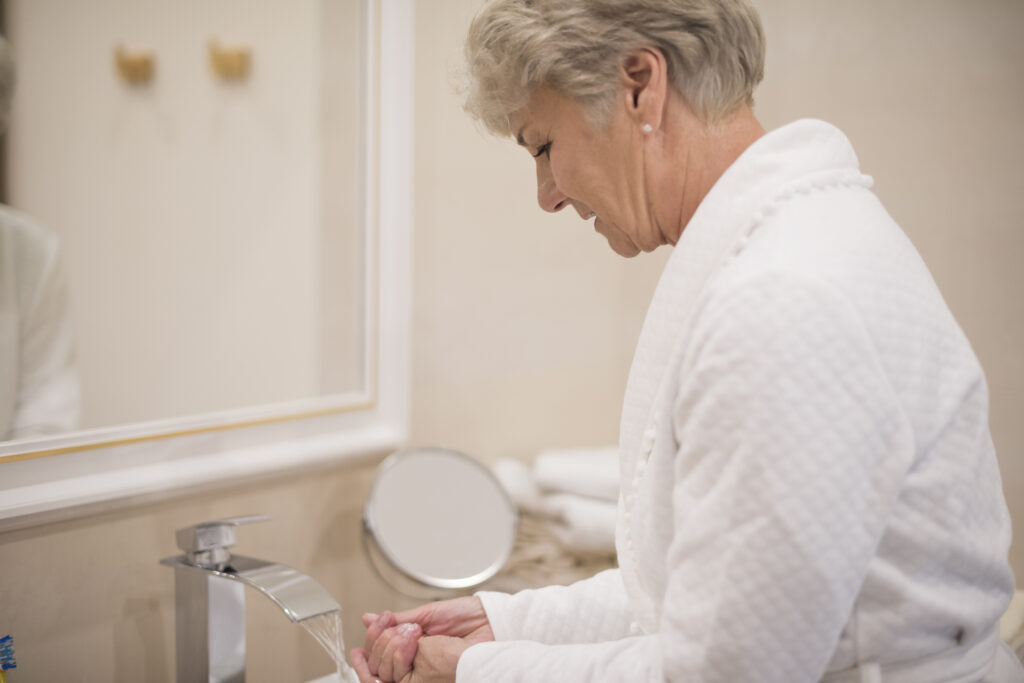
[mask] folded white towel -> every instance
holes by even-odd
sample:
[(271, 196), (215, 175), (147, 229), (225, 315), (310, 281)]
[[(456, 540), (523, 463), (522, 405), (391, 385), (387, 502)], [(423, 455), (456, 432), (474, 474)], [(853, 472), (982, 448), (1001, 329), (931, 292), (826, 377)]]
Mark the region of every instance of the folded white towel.
[(544, 492), (559, 492), (572, 493), (617, 503), (619, 492), (619, 460), (617, 447), (601, 447), (599, 448), (579, 448), (544, 451), (538, 455), (533, 466), (533, 479)]
[(509, 459), (499, 459), (491, 465), (492, 471), (513, 502), (521, 510), (533, 513), (542, 513), (542, 493), (533, 478), (528, 465), (519, 460)]
[[(579, 553), (598, 553), (613, 554), (618, 492), (617, 449), (574, 449), (570, 451), (549, 451), (541, 454), (532, 468), (519, 460), (501, 459), (492, 464), (492, 470), (512, 501), (524, 512), (539, 517), (548, 531), (568, 550)], [(614, 463), (614, 472), (609, 463)]]
[(558, 538), (562, 545), (571, 550), (583, 553), (606, 553), (613, 554), (615, 550), (615, 533), (617, 506), (609, 502), (586, 497), (563, 493), (544, 496), (544, 506), (549, 518), (546, 523), (547, 529)]

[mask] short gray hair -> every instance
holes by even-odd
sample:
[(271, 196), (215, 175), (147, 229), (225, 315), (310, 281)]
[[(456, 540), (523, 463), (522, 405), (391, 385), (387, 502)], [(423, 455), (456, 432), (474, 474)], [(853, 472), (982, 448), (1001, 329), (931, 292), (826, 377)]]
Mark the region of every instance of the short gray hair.
[(656, 47), (666, 58), (669, 83), (697, 115), (708, 122), (718, 119), (744, 104), (753, 105), (753, 90), (764, 76), (765, 36), (757, 13), (748, 0), (489, 0), (471, 23), (465, 46), (468, 73), (465, 109), (497, 134), (509, 134), (509, 116), (526, 104), (535, 89), (544, 85), (581, 103), (590, 122), (598, 125), (606, 121), (618, 83), (617, 71), (631, 52)]

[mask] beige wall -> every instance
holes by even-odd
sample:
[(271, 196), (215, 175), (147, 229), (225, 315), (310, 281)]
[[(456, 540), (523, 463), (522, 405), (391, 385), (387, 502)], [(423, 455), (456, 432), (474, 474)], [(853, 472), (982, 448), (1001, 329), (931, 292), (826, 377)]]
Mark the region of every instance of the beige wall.
[[(137, 507), (127, 510), (0, 534), (0, 635), (13, 634), (17, 669), (10, 674), (9, 683), (49, 683), (60, 681), (131, 683), (173, 681), (174, 651), (174, 571), (157, 563), (162, 558), (178, 554), (174, 539), (175, 529), (201, 521), (258, 512), (270, 515), (273, 521), (240, 528), (236, 552), (288, 564), (314, 576), (343, 606), (345, 632), (351, 644), (361, 644), (363, 631), (358, 617), (364, 612), (411, 605), (390, 592), (366, 564), (359, 541), (361, 511), (373, 466), (325, 470)], [(268, 599), (247, 591), (249, 682), (300, 683), (332, 672), (334, 664), (305, 631), (292, 625)]]
[(413, 440), (451, 445), (488, 460), (501, 456), (529, 457), (544, 447), (616, 444), (622, 395), (635, 340), (667, 250), (631, 261), (619, 257), (571, 211), (549, 216), (535, 204), (534, 161), (512, 142), (488, 137), (462, 112), (460, 99), (452, 90), (452, 74), (461, 60), (461, 42), (478, 1), (441, 0), (417, 14), (417, 34), (414, 274)]
[[(635, 339), (668, 248), (628, 262), (619, 258), (571, 212), (550, 216), (536, 207), (532, 160), (511, 142), (492, 139), (474, 129), (449, 85), (451, 69), (459, 64), (461, 39), (478, 0), (433, 0), (417, 17), (416, 219), (414, 253), (414, 439), (454, 445), (480, 457), (529, 456), (546, 447), (616, 442), (621, 397)], [(992, 389), (992, 425), (1012, 514), (1024, 528), (1024, 310), (1020, 296), (1024, 289), (1024, 171), (1024, 130), (1020, 125), (1024, 102), (1024, 4), (1016, 0), (871, 0), (854, 3), (814, 3), (803, 0), (757, 0), (768, 36), (767, 77), (758, 94), (757, 112), (768, 129), (801, 117), (820, 117), (839, 125), (853, 141), (865, 171), (875, 177), (877, 193), (920, 250), (979, 355)], [(1024, 574), (1024, 540), (1017, 541), (1012, 555), (1017, 574)]]
[[(601, 239), (569, 215), (543, 215), (533, 203), (532, 161), (512, 145), (483, 136), (466, 120), (449, 88), (448, 68), (457, 63), (459, 41), (476, 0), (432, 0), (421, 4), (417, 19), (417, 88), (413, 442), (443, 442), (488, 459), (506, 455), (527, 457), (544, 447), (615, 442), (622, 391), (633, 344), (665, 253), (624, 261), (613, 255)], [(1024, 23), (1024, 3), (1014, 2), (932, 0), (864, 2), (842, 6), (792, 1), (760, 2), (770, 38), (769, 76), (761, 91), (759, 112), (770, 127), (806, 114), (828, 118), (847, 130), (889, 208), (918, 245), (979, 352), (992, 386), (992, 425), (1015, 518), (1024, 520), (1024, 428), (1016, 418), (1024, 389), (1021, 269), (1013, 267), (1024, 251), (1020, 229), (1022, 172), (1013, 163), (1024, 156), (1024, 135), (1016, 127), (1024, 95), (1024, 49), (1015, 34)], [(357, 541), (359, 511), (371, 469), (330, 470), (141, 506), (134, 509), (0, 535), (0, 631), (15, 633), (18, 668), (11, 682), (167, 680), (173, 661), (172, 573), (156, 562), (174, 552), (173, 529), (205, 519), (255, 512), (273, 515), (275, 522), (242, 530), (239, 550), (309, 570), (346, 608), (346, 631), (355, 642), (359, 612), (399, 603), (383, 589), (362, 561)], [(250, 596), (250, 681), (305, 681), (331, 668), (309, 637), (277, 615), (266, 600)], [(1024, 571), (1024, 543), (1018, 541), (1013, 559), (1019, 575)]]

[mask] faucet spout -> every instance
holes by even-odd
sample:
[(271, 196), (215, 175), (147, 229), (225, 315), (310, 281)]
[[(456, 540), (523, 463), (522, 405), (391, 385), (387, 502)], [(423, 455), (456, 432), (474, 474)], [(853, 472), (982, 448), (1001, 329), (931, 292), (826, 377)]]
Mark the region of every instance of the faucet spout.
[(189, 563), (185, 556), (166, 558), (160, 563), (178, 570), (203, 573), (211, 577), (239, 582), (253, 588), (266, 596), (276, 604), (292, 622), (300, 622), (313, 617), (340, 610), (340, 605), (316, 580), (289, 566), (235, 554), (231, 556), (229, 563), (219, 568), (200, 567)]
[(235, 526), (266, 520), (263, 516), (254, 515), (204, 523), (177, 531), (177, 542), (185, 554), (161, 560), (161, 564), (175, 569), (176, 655), (178, 683), (245, 683), (245, 586), (249, 586), (268, 597), (295, 623), (341, 610), (339, 604), (317, 581), (289, 566), (231, 553), (226, 549), (235, 543)]

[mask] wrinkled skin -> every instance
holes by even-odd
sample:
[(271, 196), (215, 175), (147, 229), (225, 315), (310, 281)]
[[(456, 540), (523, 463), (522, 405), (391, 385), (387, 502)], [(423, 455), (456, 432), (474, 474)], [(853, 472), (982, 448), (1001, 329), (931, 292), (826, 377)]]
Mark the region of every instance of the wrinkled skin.
[(351, 661), (362, 683), (393, 683), (446, 683), (454, 681), (459, 657), (472, 644), (494, 640), (494, 635), (479, 598), (465, 597), (451, 600), (431, 603), (403, 612), (362, 615), (367, 630), (364, 648), (354, 648), (350, 654)]

